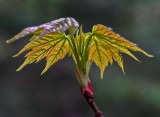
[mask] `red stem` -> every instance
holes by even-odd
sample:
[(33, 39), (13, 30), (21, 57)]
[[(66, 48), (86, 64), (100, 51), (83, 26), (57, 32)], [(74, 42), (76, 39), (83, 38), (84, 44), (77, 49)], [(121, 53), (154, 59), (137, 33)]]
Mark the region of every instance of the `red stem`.
[(95, 117), (104, 117), (102, 113), (98, 108), (96, 104), (93, 99), (95, 98), (93, 98), (93, 94), (91, 94), (88, 90), (86, 90), (82, 93), (86, 100), (92, 108), (95, 113)]

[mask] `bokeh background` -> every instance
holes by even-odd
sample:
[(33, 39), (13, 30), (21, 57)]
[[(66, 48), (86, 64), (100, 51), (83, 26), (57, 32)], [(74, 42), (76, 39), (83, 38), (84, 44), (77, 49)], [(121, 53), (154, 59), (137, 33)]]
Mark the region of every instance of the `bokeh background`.
[(8, 45), (4, 41), (12, 37), (26, 27), (38, 25), (44, 23), (63, 17), (73, 17), (82, 25), (85, 32), (90, 32), (93, 25), (98, 24), (103, 24), (109, 27), (113, 28), (113, 30), (129, 40), (135, 43), (140, 47), (149, 53), (154, 55), (154, 58), (149, 58), (142, 54), (137, 52), (133, 52), (142, 62), (138, 62), (123, 54), (126, 77), (115, 62), (112, 66), (108, 66), (105, 72), (103, 81), (100, 77), (99, 69), (94, 64), (92, 68), (90, 76), (95, 94), (95, 100), (100, 108), (103, 112), (105, 117), (160, 117), (160, 0), (0, 0), (0, 117), (93, 117), (94, 115), (92, 110), (81, 95), (79, 87), (75, 75), (75, 65), (72, 59), (67, 57), (65, 59), (58, 62), (49, 69), (48, 72), (41, 76), (40, 74), (45, 66), (45, 60), (43, 60), (37, 64), (32, 64), (27, 66), (19, 72), (14, 71), (23, 63), (25, 53), (16, 58), (12, 58), (12, 55), (16, 54), (28, 41), (29, 37), (20, 40)]

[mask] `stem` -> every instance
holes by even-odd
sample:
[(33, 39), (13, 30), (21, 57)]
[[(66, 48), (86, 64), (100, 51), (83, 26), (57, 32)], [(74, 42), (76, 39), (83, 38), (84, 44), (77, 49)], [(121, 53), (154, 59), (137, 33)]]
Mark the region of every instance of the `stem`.
[[(83, 71), (82, 71), (77, 68), (76, 69), (76, 73), (77, 79), (80, 85), (81, 91), (82, 94), (88, 103), (92, 108), (95, 114), (95, 117), (104, 117), (102, 113), (98, 108), (96, 104), (93, 99), (94, 99), (93, 96), (93, 91), (90, 80), (89, 81), (89, 77), (88, 77), (90, 69), (87, 70), (87, 73), (88, 75), (84, 74)], [(90, 68), (90, 65), (89, 66)]]
[[(82, 93), (88, 103), (92, 108), (95, 113), (95, 117), (104, 117), (102, 112), (99, 110), (94, 100), (93, 101), (94, 97), (93, 99), (93, 94), (92, 94), (87, 90), (86, 90), (83, 92)], [(81, 89), (81, 91), (82, 91), (82, 90)]]

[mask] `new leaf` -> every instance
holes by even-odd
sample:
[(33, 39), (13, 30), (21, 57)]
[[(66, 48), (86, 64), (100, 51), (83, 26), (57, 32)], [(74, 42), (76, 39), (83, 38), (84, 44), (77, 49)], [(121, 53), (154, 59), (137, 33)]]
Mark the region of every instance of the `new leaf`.
[(22, 68), (28, 64), (30, 64), (34, 62), (39, 62), (41, 59), (46, 58), (47, 61), (45, 69), (42, 72), (42, 74), (46, 72), (51, 65), (52, 65), (59, 60), (64, 58), (69, 51), (69, 44), (65, 35), (66, 34), (59, 33), (53, 34), (55, 33), (49, 33), (51, 34), (46, 34), (46, 35), (38, 39), (35, 39), (30, 42), (16, 55), (14, 56), (17, 56), (23, 52), (27, 50), (29, 50), (31, 51), (27, 53), (25, 57), (26, 57), (25, 61), (24, 62), (17, 70), (18, 71), (22, 69)]
[(113, 59), (119, 64), (119, 65), (122, 69), (122, 70), (124, 74), (123, 60), (121, 54), (120, 56), (120, 52), (123, 53), (127, 54), (133, 58), (138, 61), (138, 60), (129, 50), (142, 52), (143, 53), (147, 56), (149, 57), (153, 57), (153, 56), (147, 53), (141, 49), (131, 42), (127, 40), (119, 35), (115, 33), (105, 26), (100, 24), (98, 25), (93, 26), (92, 33), (93, 35), (91, 45), (89, 52), (89, 57), (88, 55), (89, 60), (94, 61), (99, 68), (100, 68), (101, 72), (101, 78), (103, 77), (103, 73), (105, 69), (106, 66), (107, 68), (109, 61), (112, 65)]

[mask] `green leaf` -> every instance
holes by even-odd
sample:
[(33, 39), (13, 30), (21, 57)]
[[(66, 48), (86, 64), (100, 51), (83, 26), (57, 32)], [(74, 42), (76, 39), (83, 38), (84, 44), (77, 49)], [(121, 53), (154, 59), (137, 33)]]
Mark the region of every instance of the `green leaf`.
[(112, 65), (113, 60), (112, 59), (112, 55), (110, 51), (105, 49), (101, 43), (100, 41), (99, 41), (95, 38), (93, 38), (89, 52), (89, 54), (88, 59), (94, 62), (95, 62), (96, 65), (100, 68), (101, 72), (101, 78), (103, 78), (103, 73), (105, 69), (105, 67), (109, 66), (108, 65), (108, 63), (109, 61)]
[(93, 26), (92, 35), (93, 35), (92, 40), (91, 47), (90, 47), (88, 59), (95, 62), (98, 67), (100, 68), (101, 72), (101, 78), (103, 77), (103, 73), (105, 69), (106, 66), (107, 68), (109, 61), (112, 65), (113, 60), (111, 59), (114, 59), (119, 65), (122, 69), (122, 70), (124, 74), (123, 60), (121, 55), (120, 52), (123, 53), (127, 54), (136, 60), (139, 61), (129, 50), (142, 52), (143, 53), (147, 56), (149, 57), (153, 57), (153, 56), (147, 53), (131, 42), (127, 40), (119, 35), (110, 30), (111, 29), (106, 27), (106, 26), (100, 24), (98, 25)]
[(86, 67), (88, 66), (86, 66), (88, 59), (88, 52), (90, 47), (91, 41), (91, 36), (92, 38), (91, 33), (83, 33), (82, 29), (82, 25), (80, 28), (80, 32), (79, 29), (76, 34), (75, 41), (77, 49), (78, 54), (80, 59), (81, 69), (85, 74), (86, 72)]
[(46, 72), (51, 65), (52, 65), (59, 60), (63, 59), (70, 50), (69, 49), (69, 44), (65, 35), (61, 33), (57, 34), (49, 33), (51, 34), (46, 34), (46, 35), (38, 39), (35, 39), (30, 42), (16, 55), (14, 56), (17, 56), (23, 52), (27, 50), (29, 50), (31, 51), (27, 53), (25, 57), (26, 57), (25, 61), (24, 62), (17, 70), (18, 71), (22, 69), (22, 68), (28, 64), (30, 64), (34, 62), (39, 62), (41, 59), (46, 58), (47, 61), (45, 69), (42, 72), (42, 74)]

